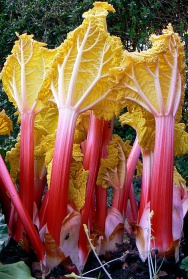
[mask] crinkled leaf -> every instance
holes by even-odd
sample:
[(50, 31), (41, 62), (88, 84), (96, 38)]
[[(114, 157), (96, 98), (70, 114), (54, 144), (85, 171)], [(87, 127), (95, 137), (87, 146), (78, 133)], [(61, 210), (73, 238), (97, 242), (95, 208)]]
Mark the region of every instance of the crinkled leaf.
[(10, 135), (10, 131), (12, 131), (12, 122), (10, 118), (6, 115), (5, 110), (2, 110), (0, 113), (0, 135), (8, 135), (8, 136)]
[(10, 101), (13, 102), (14, 106), (18, 108), (20, 112), (24, 111), (31, 110), (34, 105), (36, 100), (47, 69), (53, 57), (57, 50), (49, 50), (45, 48), (45, 44), (33, 40), (33, 35), (26, 35), (28, 34), (18, 35), (17, 33), (18, 38), (12, 50), (12, 54), (8, 56), (6, 62), (2, 71), (2, 78), (4, 89), (8, 96)]
[(181, 185), (186, 185), (186, 183), (182, 176), (180, 174), (174, 166), (173, 180), (174, 184), (178, 186), (180, 188), (183, 186)]
[(137, 132), (138, 137), (139, 139), (139, 143), (140, 147), (144, 150), (144, 149), (148, 148), (152, 150), (154, 149), (155, 133), (155, 121), (153, 115), (146, 110), (144, 109), (140, 106), (131, 103), (127, 106), (128, 112), (122, 115), (121, 115), (119, 119), (122, 125), (128, 124), (129, 125), (133, 127)]
[(176, 123), (175, 125), (175, 129), (174, 150), (175, 156), (181, 156), (185, 154), (188, 154), (188, 134), (185, 130), (185, 124), (183, 123)]
[(83, 154), (81, 151), (80, 146), (79, 144), (75, 144), (73, 145), (73, 149), (72, 156), (73, 156), (72, 160), (70, 173), (69, 188), (69, 198), (74, 205), (76, 206), (77, 210), (79, 210), (83, 208), (85, 201), (86, 189), (86, 185), (88, 177), (88, 173), (89, 172), (84, 169), (82, 164), (83, 160)]
[(18, 136), (17, 144), (16, 142), (15, 147), (11, 148), (11, 150), (6, 153), (6, 160), (10, 165), (10, 173), (11, 177), (15, 183), (19, 177), (20, 163), (20, 133)]
[(175, 34), (170, 24), (167, 29), (163, 30), (163, 35), (158, 36), (154, 35), (150, 38), (153, 45), (151, 49), (139, 53), (137, 52), (129, 52), (125, 51), (125, 55), (122, 64), (122, 80), (119, 86), (120, 92), (118, 100), (124, 107), (124, 102), (127, 100), (131, 100), (136, 102), (151, 112), (155, 116), (168, 113), (176, 114), (181, 98), (183, 98), (183, 89), (185, 81), (185, 75), (184, 52), (183, 47), (177, 34)]
[(37, 114), (35, 120), (35, 129), (38, 129), (36, 130), (41, 131), (41, 134), (46, 135), (51, 134), (55, 134), (57, 128), (58, 118), (58, 112), (56, 107), (54, 106), (56, 105), (51, 105), (47, 107), (46, 108), (41, 110), (40, 113)]
[(109, 144), (107, 147), (107, 151), (108, 155), (106, 159), (102, 158), (101, 163), (98, 174), (97, 181), (97, 185), (102, 185), (102, 187), (106, 188), (110, 185), (114, 187), (115, 188), (119, 188), (123, 187), (125, 179), (126, 171), (126, 159), (130, 150), (129, 144), (128, 140), (125, 144), (122, 140), (118, 135), (114, 135), (113, 139)]
[(89, 122), (89, 118), (90, 112), (88, 111), (85, 112), (80, 114), (77, 119), (75, 132), (74, 137), (74, 143), (77, 144), (82, 142), (86, 139), (87, 135)]
[[(116, 96), (109, 95), (110, 91), (117, 82), (118, 81), (114, 75), (110, 73), (110, 68), (120, 65), (120, 63), (122, 56), (122, 45), (120, 39), (109, 35), (104, 28), (104, 22), (100, 16), (100, 4), (97, 9), (97, 11), (94, 7), (89, 16), (84, 19), (83, 24), (73, 31), (69, 33), (67, 38), (59, 48), (57, 53), (51, 66), (52, 66), (46, 77), (40, 96), (41, 100), (45, 94), (46, 99), (52, 99), (52, 93), (55, 102), (59, 108), (65, 106), (70, 106), (81, 112), (85, 111), (91, 108), (99, 110), (103, 109), (100, 114), (108, 118), (112, 118), (115, 110), (115, 102)], [(101, 9), (102, 13), (106, 9), (102, 3)]]
[(69, 199), (73, 202), (77, 209), (78, 210), (82, 209), (84, 205), (85, 201), (86, 189), (86, 185), (88, 177), (88, 171), (84, 170), (84, 169), (81, 162), (80, 164), (78, 161), (71, 164), (70, 178), (69, 185)]

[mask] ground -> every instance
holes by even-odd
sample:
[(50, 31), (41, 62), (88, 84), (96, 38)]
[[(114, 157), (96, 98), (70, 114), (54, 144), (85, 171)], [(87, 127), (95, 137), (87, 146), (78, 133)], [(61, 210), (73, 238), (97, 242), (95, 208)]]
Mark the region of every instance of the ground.
[[(119, 246), (115, 253), (108, 253), (100, 259), (104, 263), (111, 261), (113, 261), (108, 264), (104, 266), (110, 274), (113, 279), (150, 279), (149, 275), (148, 262), (143, 263), (140, 259), (136, 246), (133, 239), (130, 239), (130, 242)], [(6, 247), (1, 251), (0, 256), (0, 262), (5, 264), (12, 263), (22, 260), (30, 267), (31, 271), (33, 277), (38, 279), (42, 277), (41, 267), (34, 254), (33, 253), (27, 254), (12, 238)], [(180, 261), (176, 264), (174, 259), (169, 260), (163, 259), (156, 259), (157, 266), (160, 266), (162, 260), (163, 262), (157, 277), (155, 278), (166, 278), (187, 279), (186, 274), (184, 270), (180, 269), (180, 264), (185, 255), (183, 253), (181, 248), (180, 251)], [(72, 268), (74, 271), (74, 266), (67, 267), (60, 264), (57, 268), (50, 272), (47, 268), (45, 272), (47, 274), (42, 278), (49, 279), (61, 279), (66, 278), (64, 275), (71, 272)], [(85, 266), (84, 273), (97, 268), (99, 264), (95, 256), (91, 253)], [(87, 274), (85, 277), (90, 278), (90, 277), (95, 278), (105, 279), (109, 278), (102, 269), (98, 269)]]

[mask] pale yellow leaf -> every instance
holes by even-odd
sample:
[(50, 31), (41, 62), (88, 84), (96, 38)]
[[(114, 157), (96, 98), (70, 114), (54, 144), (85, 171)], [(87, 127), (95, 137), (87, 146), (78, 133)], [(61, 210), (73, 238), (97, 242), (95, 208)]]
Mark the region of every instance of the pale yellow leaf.
[(33, 35), (26, 35), (28, 34), (18, 35), (17, 33), (18, 38), (12, 50), (12, 54), (8, 56), (6, 62), (2, 71), (2, 78), (4, 89), (8, 96), (10, 101), (13, 102), (14, 106), (18, 108), (20, 112), (27, 112), (33, 109), (35, 109), (37, 97), (45, 76), (48, 67), (53, 57), (57, 50), (49, 50), (45, 48), (45, 44), (38, 42), (33, 39)]
[(10, 131), (12, 131), (12, 122), (10, 118), (6, 115), (5, 110), (2, 110), (0, 113), (0, 135), (8, 135), (8, 136), (10, 135)]
[(108, 9), (108, 6), (102, 4), (102, 8), (98, 7), (96, 12), (96, 7), (88, 13), (93, 13), (92, 17), (87, 15), (82, 24), (76, 29), (68, 34), (67, 38), (58, 49), (58, 51), (53, 60), (52, 67), (48, 73), (44, 82), (40, 95), (41, 99), (45, 98), (49, 100), (53, 99), (59, 108), (66, 106), (71, 107), (75, 110), (81, 112), (91, 109), (100, 110), (100, 117), (112, 118), (114, 114), (115, 108), (116, 95), (109, 95), (112, 89), (118, 81), (117, 77), (112, 73), (111, 75), (110, 69), (121, 64), (120, 63), (123, 55), (121, 42), (118, 37), (110, 36), (108, 32), (105, 29), (100, 17), (100, 8), (103, 15), (104, 9)]

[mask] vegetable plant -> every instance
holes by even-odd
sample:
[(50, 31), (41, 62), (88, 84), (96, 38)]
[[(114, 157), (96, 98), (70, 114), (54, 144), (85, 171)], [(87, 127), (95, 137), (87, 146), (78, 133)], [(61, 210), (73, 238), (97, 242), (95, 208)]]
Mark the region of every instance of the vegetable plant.
[[(114, 8), (106, 2), (95, 2), (93, 8), (83, 14), (83, 23), (67, 35), (67, 39), (56, 49), (50, 50), (45, 45), (34, 40), (33, 35), (19, 34), (11, 54), (6, 60), (1, 76), (5, 92), (18, 111), (20, 126), (20, 133), (15, 147), (7, 154), (6, 159), (10, 165), (10, 174), (2, 157), (0, 157), (0, 179), (1, 201), (6, 221), (13, 237), (18, 241), (22, 240), (28, 252), (32, 246), (40, 261), (52, 269), (70, 257), (72, 262), (68, 268), (74, 268), (75, 274), (82, 271), (90, 250), (87, 237), (91, 239), (98, 254), (103, 254), (108, 250), (117, 250), (116, 243), (123, 243), (124, 229), (135, 235), (141, 259), (145, 260), (148, 254), (147, 247), (156, 246), (163, 255), (169, 250), (172, 254), (178, 250), (184, 216), (188, 207), (188, 201), (185, 182), (174, 168), (174, 155), (178, 156), (188, 152), (188, 146), (180, 138), (188, 139), (184, 127), (179, 122), (181, 118), (181, 105), (183, 101), (183, 90), (185, 79), (184, 51), (179, 37), (173, 30), (172, 26), (168, 25), (161, 35), (151, 37), (152, 48), (138, 53), (124, 51), (120, 38), (110, 35), (107, 29), (106, 18), (109, 12), (115, 12)], [(119, 118), (122, 125), (130, 125), (136, 130), (136, 136), (132, 146), (129, 141), (124, 141), (117, 135), (113, 135), (114, 117)], [(135, 171), (142, 173), (142, 187), (139, 208), (134, 192), (133, 183)], [(0, 133), (9, 135), (11, 128), (11, 122), (2, 110), (0, 117)], [(148, 239), (148, 219), (153, 211), (152, 226), (155, 241)], [(107, 209), (107, 187), (113, 187), (112, 205)], [(127, 111), (120, 116), (122, 108)], [(83, 226), (87, 226), (87, 236)], [(177, 145), (178, 140), (181, 144)]]

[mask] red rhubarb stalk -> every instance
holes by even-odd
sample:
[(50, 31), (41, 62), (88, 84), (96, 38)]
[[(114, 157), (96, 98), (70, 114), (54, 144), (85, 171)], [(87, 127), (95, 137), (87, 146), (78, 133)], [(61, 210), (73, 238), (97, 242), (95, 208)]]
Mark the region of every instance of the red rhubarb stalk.
[[(108, 193), (107, 189), (103, 188), (102, 186), (98, 185), (96, 188), (96, 211), (95, 220), (96, 222), (102, 230), (103, 233), (105, 229), (105, 224), (107, 213), (107, 197)], [(112, 138), (112, 133), (114, 125), (113, 120), (107, 121), (104, 120), (103, 133), (102, 145), (102, 149), (101, 158), (106, 158), (108, 154), (107, 151), (106, 147), (109, 143), (109, 142)]]
[(48, 201), (49, 195), (49, 191), (48, 188), (44, 196), (41, 207), (40, 208), (39, 215), (39, 219), (40, 223), (39, 230), (39, 232), (46, 223), (47, 221), (47, 211)]
[(31, 218), (33, 217), (33, 213), (34, 193), (34, 113), (32, 112), (23, 112), (25, 113), (21, 113), (21, 122), (20, 155), (20, 197), (27, 211)]
[(34, 225), (33, 224), (31, 219), (25, 207), (20, 199), (7, 169), (3, 160), (1, 156), (0, 157), (0, 176), (1, 180), (9, 195), (17, 212), (20, 219), (31, 242), (37, 255), (39, 260), (44, 260), (44, 256), (45, 250), (41, 240)]
[(0, 201), (2, 209), (2, 213), (3, 213), (5, 217), (5, 221), (7, 225), (8, 224), (10, 219), (11, 211), (11, 201), (7, 194), (6, 188), (4, 186), (3, 182), (1, 180), (1, 176), (0, 178)]
[(123, 200), (124, 186), (123, 188), (115, 189), (114, 190), (112, 203), (112, 207), (116, 208), (116, 210), (117, 208), (122, 215), (123, 211), (122, 213), (123, 209)]
[(128, 200), (130, 194), (130, 190), (136, 167), (137, 162), (139, 158), (141, 150), (138, 141), (138, 137), (136, 137), (132, 148), (127, 160), (127, 173), (125, 185), (124, 192), (124, 209), (126, 213)]
[(95, 221), (101, 229), (103, 233), (105, 229), (105, 222), (107, 214), (107, 203), (108, 189), (101, 187), (103, 186), (98, 185), (96, 188), (96, 210)]
[(43, 170), (40, 170), (38, 165), (38, 161), (35, 160), (34, 165), (34, 201), (39, 209), (40, 207), (40, 205), (45, 186), (47, 181), (46, 176), (46, 171), (45, 164), (42, 169)]
[(129, 197), (131, 209), (132, 216), (132, 220), (133, 222), (137, 222), (138, 218), (138, 205), (135, 194), (133, 184), (132, 182), (130, 189)]
[(59, 245), (60, 239), (60, 232), (63, 219), (67, 216), (68, 193), (69, 182), (70, 170), (72, 158), (72, 150), (73, 146), (74, 134), (78, 113), (74, 109), (67, 107), (63, 107), (59, 109), (59, 117), (57, 131), (54, 153), (53, 158), (53, 162), (51, 176), (49, 194), (48, 208), (47, 217), (47, 227), (49, 232), (52, 236), (57, 244)]

